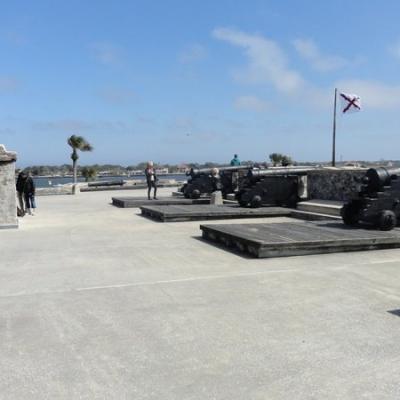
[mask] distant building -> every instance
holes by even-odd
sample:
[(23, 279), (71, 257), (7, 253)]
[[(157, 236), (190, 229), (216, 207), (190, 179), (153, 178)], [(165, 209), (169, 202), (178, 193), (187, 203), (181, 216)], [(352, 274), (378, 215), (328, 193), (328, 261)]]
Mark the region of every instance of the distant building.
[(129, 176), (136, 175), (143, 175), (144, 173), (144, 171), (142, 170), (131, 170), (129, 174)]
[(347, 162), (344, 164), (344, 168), (345, 167), (360, 168), (361, 167), (360, 163), (356, 162)]
[(180, 173), (184, 173), (189, 170), (190, 170), (190, 167), (188, 165), (184, 164), (181, 164), (177, 166), (176, 171), (176, 172)]

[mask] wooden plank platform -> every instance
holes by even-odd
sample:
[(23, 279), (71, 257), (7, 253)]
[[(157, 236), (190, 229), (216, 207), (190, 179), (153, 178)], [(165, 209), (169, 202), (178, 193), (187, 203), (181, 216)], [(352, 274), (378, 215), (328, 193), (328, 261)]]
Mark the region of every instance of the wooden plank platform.
[(291, 210), (286, 208), (278, 207), (266, 207), (254, 209), (250, 208), (243, 208), (237, 205), (202, 205), (199, 204), (195, 205), (184, 206), (176, 205), (160, 206), (158, 205), (141, 207), (141, 214), (150, 218), (164, 222), (192, 221), (201, 220), (224, 219), (242, 218), (271, 217), (290, 216)]
[(348, 227), (339, 222), (323, 222), (287, 223), (261, 224), (236, 224), (214, 225), (200, 225), (204, 239), (219, 244), (236, 251), (246, 253), (259, 258), (280, 257), (340, 252), (396, 248), (400, 247), (400, 228), (387, 232), (374, 230)]
[(142, 206), (151, 205), (181, 205), (204, 204), (209, 204), (210, 200), (209, 198), (191, 199), (171, 197), (164, 197), (160, 197), (156, 200), (150, 200), (146, 197), (112, 197), (112, 205), (123, 208), (137, 208)]

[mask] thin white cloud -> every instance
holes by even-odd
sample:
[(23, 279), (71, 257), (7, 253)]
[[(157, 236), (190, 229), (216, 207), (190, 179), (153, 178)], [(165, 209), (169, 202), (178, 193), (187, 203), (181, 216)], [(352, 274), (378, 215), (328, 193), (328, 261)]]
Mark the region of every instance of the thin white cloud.
[(4, 76), (0, 76), (0, 93), (13, 92), (17, 89), (19, 85), (19, 81), (16, 79), (12, 77)]
[(225, 142), (229, 139), (229, 135), (223, 132), (218, 131), (214, 130), (206, 130), (198, 129), (189, 134), (183, 134), (178, 132), (170, 133), (164, 136), (164, 141), (169, 144), (179, 145), (186, 144), (191, 144), (197, 146), (209, 146), (210, 143), (219, 142)]
[(59, 119), (61, 120), (56, 120), (36, 121), (32, 123), (32, 129), (40, 131), (48, 131), (60, 133), (70, 133), (88, 131), (108, 131), (108, 133), (118, 131), (116, 132), (125, 131), (130, 128), (125, 122), (121, 121), (114, 121), (100, 120), (94, 121), (75, 119)]
[(370, 108), (384, 110), (398, 110), (400, 107), (400, 84), (394, 85), (385, 84), (380, 82), (363, 80), (343, 80), (338, 82), (337, 83), (337, 87), (345, 92), (356, 93), (361, 99), (363, 107), (367, 109)]
[(271, 105), (265, 101), (255, 96), (249, 95), (243, 95), (245, 96), (240, 96), (235, 99), (234, 104), (235, 108), (239, 110), (251, 111), (258, 112), (264, 112), (270, 109), (271, 109)]
[(243, 70), (235, 72), (235, 77), (241, 81), (253, 83), (267, 83), (273, 85), (278, 91), (290, 94), (299, 90), (304, 86), (305, 82), (298, 72), (289, 68), (287, 58), (285, 54), (278, 44), (274, 41), (255, 34), (248, 34), (238, 30), (223, 28), (218, 28), (213, 30), (213, 36), (218, 39), (239, 47), (243, 48), (248, 59), (248, 66)]
[(152, 117), (146, 116), (139, 116), (138, 115), (137, 120), (140, 124), (149, 125), (157, 124), (156, 123), (156, 119)]
[(10, 44), (16, 46), (23, 46), (27, 44), (28, 43), (28, 39), (26, 35), (22, 34), (21, 32), (13, 31), (9, 31), (4, 34), (4, 39)]
[(389, 53), (395, 58), (399, 60), (400, 60), (400, 40), (398, 40), (398, 41), (389, 46), (388, 49)]
[(196, 128), (197, 128), (195, 123), (193, 119), (189, 117), (176, 117), (170, 124), (169, 122), (169, 127), (174, 130), (181, 131), (189, 132)]
[[(317, 86), (303, 78), (299, 72), (291, 68), (286, 55), (277, 42), (258, 35), (251, 35), (237, 30), (218, 28), (213, 31), (213, 37), (244, 49), (248, 64), (245, 69), (236, 73), (235, 77), (249, 83), (270, 84), (295, 107), (311, 107), (315, 109), (327, 109), (333, 106), (333, 91), (334, 87), (349, 93), (355, 93), (360, 96), (364, 109), (395, 110), (400, 109), (400, 83), (395, 82), (392, 84), (369, 80), (344, 79), (324, 86)], [(340, 57), (326, 56), (322, 55), (312, 41), (296, 40), (297, 50), (314, 63), (314, 67), (323, 70), (327, 70), (344, 66), (358, 61), (347, 61)], [(235, 106), (249, 109), (264, 108), (251, 96), (244, 96), (244, 98), (236, 100)], [(400, 42), (397, 52), (400, 58)]]
[(316, 70), (324, 72), (336, 70), (345, 67), (351, 63), (344, 58), (339, 56), (326, 55), (322, 54), (318, 47), (312, 40), (308, 39), (297, 39), (292, 42), (299, 55), (304, 59), (309, 62), (312, 68)]
[(206, 58), (207, 56), (207, 51), (205, 47), (199, 44), (192, 44), (186, 48), (180, 53), (179, 57), (179, 61), (182, 63), (191, 63), (200, 61)]
[(114, 87), (108, 87), (102, 89), (97, 93), (100, 98), (110, 104), (115, 105), (120, 105), (127, 104), (134, 96), (134, 92), (131, 90), (122, 88)]
[(101, 64), (108, 65), (120, 65), (122, 62), (122, 52), (121, 48), (109, 42), (97, 42), (91, 44), (90, 47), (94, 53), (95, 57)]
[(0, 136), (11, 136), (16, 134), (16, 130), (11, 128), (3, 127), (5, 128), (0, 128)]

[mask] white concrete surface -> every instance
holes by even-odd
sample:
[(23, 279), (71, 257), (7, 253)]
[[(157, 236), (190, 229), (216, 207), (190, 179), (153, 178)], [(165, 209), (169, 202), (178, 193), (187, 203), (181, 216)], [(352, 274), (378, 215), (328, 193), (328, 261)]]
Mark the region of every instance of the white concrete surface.
[[(295, 399), (398, 399), (400, 395), (398, 379), (400, 372), (400, 317), (387, 312), (400, 308), (400, 250), (392, 250), (259, 260), (244, 258), (199, 240), (199, 222), (157, 223), (141, 217), (138, 209), (119, 209), (110, 205), (111, 197), (127, 193), (114, 191), (38, 198), (37, 216), (21, 218), (19, 230), (0, 231), (0, 399), (185, 399), (244, 399), (248, 400)], [(236, 220), (235, 223), (277, 222), (283, 219)], [(160, 196), (167, 194), (170, 190), (160, 190)]]

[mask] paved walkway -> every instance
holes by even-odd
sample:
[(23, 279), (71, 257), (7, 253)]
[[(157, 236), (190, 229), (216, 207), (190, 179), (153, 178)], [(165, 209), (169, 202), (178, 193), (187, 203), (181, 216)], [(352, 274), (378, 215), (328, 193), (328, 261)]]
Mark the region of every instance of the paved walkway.
[[(22, 218), (20, 229), (0, 232), (0, 399), (155, 399), (159, 400), (214, 399), (244, 400), (307, 399), (400, 399), (400, 349), (400, 317), (387, 311), (400, 309), (400, 250), (392, 250), (259, 260), (244, 258), (200, 241), (199, 222), (157, 223), (140, 216), (138, 209), (119, 209), (110, 205), (112, 196), (133, 194), (113, 191), (66, 196), (38, 197), (39, 209), (36, 216)], [(257, 221), (272, 223), (288, 219), (258, 219)], [(236, 223), (252, 222), (256, 220), (237, 220)], [(159, 195), (170, 193), (165, 188)]]

